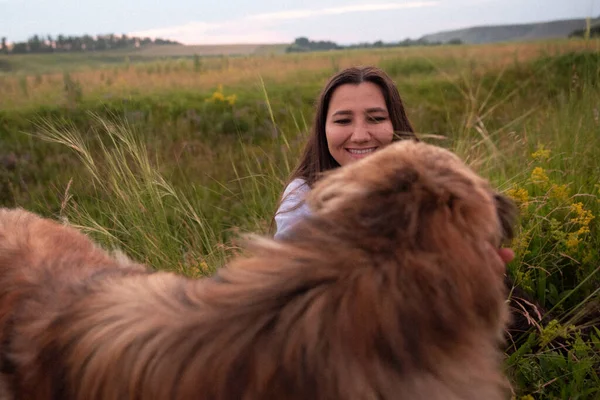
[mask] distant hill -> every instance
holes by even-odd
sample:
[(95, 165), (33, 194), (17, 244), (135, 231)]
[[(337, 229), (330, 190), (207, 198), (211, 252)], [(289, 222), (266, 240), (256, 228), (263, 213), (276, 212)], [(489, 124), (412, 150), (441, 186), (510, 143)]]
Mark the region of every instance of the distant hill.
[[(423, 36), (419, 40), (425, 40), (429, 42), (440, 42), (445, 43), (457, 39), (464, 43), (471, 44), (477, 44), (510, 41), (541, 40), (546, 39), (567, 38), (573, 31), (584, 29), (586, 25), (586, 19), (580, 19), (559, 20), (546, 22), (522, 24), (479, 26), (449, 31), (443, 31)], [(600, 17), (591, 21), (592, 25), (600, 24)]]

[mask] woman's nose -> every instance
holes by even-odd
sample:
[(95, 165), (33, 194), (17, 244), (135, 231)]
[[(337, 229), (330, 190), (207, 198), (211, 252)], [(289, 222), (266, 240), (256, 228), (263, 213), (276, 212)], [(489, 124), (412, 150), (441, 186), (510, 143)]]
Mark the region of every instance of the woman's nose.
[(357, 123), (354, 127), (351, 138), (352, 141), (357, 143), (361, 142), (365, 142), (369, 140), (370, 140), (370, 133), (369, 133), (367, 125), (364, 123)]

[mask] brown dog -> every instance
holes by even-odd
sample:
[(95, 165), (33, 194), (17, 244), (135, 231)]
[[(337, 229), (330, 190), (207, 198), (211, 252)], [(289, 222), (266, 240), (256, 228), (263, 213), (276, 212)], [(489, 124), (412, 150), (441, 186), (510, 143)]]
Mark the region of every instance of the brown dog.
[(20, 210), (0, 210), (0, 365), (5, 399), (407, 399), (506, 399), (508, 385), (501, 371), (501, 342), (508, 315), (503, 277), (504, 267), (495, 250), (510, 230), (515, 208), (450, 152), (422, 143), (402, 140), (354, 164), (333, 171), (317, 183), (308, 200), (315, 214), (296, 226), (295, 235), (284, 242), (255, 237), (248, 246), (254, 255), (236, 259), (210, 279), (192, 280), (171, 273), (153, 272), (127, 259), (112, 257), (76, 230)]

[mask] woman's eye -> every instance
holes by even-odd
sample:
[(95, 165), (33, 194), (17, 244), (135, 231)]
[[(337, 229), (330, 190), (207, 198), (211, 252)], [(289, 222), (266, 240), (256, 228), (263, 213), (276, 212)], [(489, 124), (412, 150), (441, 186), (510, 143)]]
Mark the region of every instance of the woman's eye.
[(387, 120), (387, 117), (381, 116), (377, 116), (375, 117), (369, 117), (369, 121), (371, 122), (378, 123), (383, 122)]
[(350, 119), (346, 118), (342, 119), (338, 119), (334, 121), (337, 124), (341, 124), (343, 125), (348, 124), (352, 121)]

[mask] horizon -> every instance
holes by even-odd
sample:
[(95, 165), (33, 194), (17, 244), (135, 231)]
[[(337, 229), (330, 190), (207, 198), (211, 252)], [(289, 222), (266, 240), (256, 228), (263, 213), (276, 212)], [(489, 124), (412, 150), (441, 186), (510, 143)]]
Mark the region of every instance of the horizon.
[[(325, 40), (345, 45), (376, 41), (397, 42), (407, 39), (415, 40), (427, 35), (448, 31), (480, 27), (532, 24), (574, 19), (596, 18), (600, 17), (600, 0), (571, 0), (568, 5), (562, 0), (455, 0), (393, 1), (373, 3), (356, 2), (349, 4), (341, 0), (305, 0), (301, 7), (298, 0), (289, 0), (285, 8), (273, 0), (258, 1), (249, 6), (242, 0), (229, 0), (228, 4), (198, 5), (189, 0), (171, 0), (171, 6), (177, 11), (167, 15), (160, 9), (120, 4), (121, 13), (115, 13), (112, 4), (119, 4), (116, 0), (79, 4), (75, 11), (92, 12), (96, 17), (87, 22), (77, 18), (67, 18), (73, 10), (67, 5), (76, 4), (76, 0), (58, 0), (64, 7), (53, 7), (46, 13), (44, 0), (29, 0), (27, 7), (24, 0), (0, 0), (0, 37), (6, 37), (8, 43), (23, 42), (36, 35), (92, 36), (112, 34), (156, 38), (176, 41), (186, 45), (288, 44), (300, 36), (315, 41)], [(86, 30), (79, 27), (82, 22), (86, 25)], [(199, 12), (203, 18), (194, 18)], [(100, 24), (108, 29), (99, 29)], [(66, 16), (68, 21), (60, 23)], [(100, 13), (102, 7), (107, 9)], [(27, 28), (31, 25), (37, 29)]]

